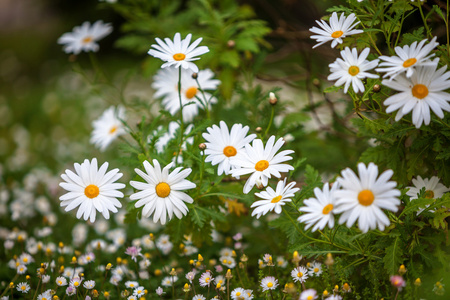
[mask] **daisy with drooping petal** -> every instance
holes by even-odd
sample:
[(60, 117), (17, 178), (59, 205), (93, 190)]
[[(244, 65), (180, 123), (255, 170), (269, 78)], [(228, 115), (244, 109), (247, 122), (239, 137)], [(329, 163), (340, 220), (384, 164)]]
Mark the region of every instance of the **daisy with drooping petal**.
[(125, 133), (123, 125), (121, 121), (125, 118), (125, 111), (123, 107), (111, 107), (106, 110), (103, 113), (97, 120), (93, 121), (92, 125), (94, 129), (91, 135), (90, 143), (93, 144), (102, 151), (103, 151), (107, 148), (109, 144), (119, 136)]
[(347, 227), (351, 227), (358, 218), (358, 227), (364, 234), (370, 229), (374, 229), (378, 227), (382, 232), (390, 223), (388, 217), (383, 213), (382, 208), (396, 213), (400, 204), (399, 197), (401, 193), (396, 187), (396, 182), (388, 180), (393, 176), (393, 170), (388, 170), (384, 172), (378, 177), (378, 167), (374, 164), (370, 162), (367, 168), (364, 163), (359, 163), (358, 168), (359, 178), (352, 170), (348, 168), (342, 171), (341, 176), (336, 180), (341, 184), (342, 189), (335, 191), (336, 203), (334, 210), (335, 213), (342, 213), (339, 222), (341, 224), (345, 222)]
[(275, 277), (271, 276), (266, 276), (268, 277), (264, 277), (261, 281), (261, 282), (260, 286), (264, 289), (261, 291), (273, 290), (277, 288), (279, 284), (278, 285), (278, 281)]
[(266, 191), (255, 193), (255, 197), (256, 196), (265, 200), (255, 201), (251, 206), (251, 208), (255, 208), (252, 213), (252, 217), (256, 215), (257, 220), (263, 215), (266, 215), (269, 211), (273, 211), (278, 214), (280, 214), (282, 210), (282, 206), (286, 204), (285, 203), (293, 201), (290, 198), (294, 197), (295, 193), (301, 189), (295, 187), (296, 182), (291, 182), (286, 185), (286, 177), (282, 182), (281, 179), (278, 183), (275, 192), (271, 187), (267, 187)]
[(336, 12), (334, 12), (330, 18), (330, 24), (329, 24), (323, 20), (316, 21), (321, 28), (313, 27), (309, 30), (318, 35), (312, 35), (311, 38), (316, 40), (319, 43), (312, 47), (315, 48), (329, 41), (332, 41), (331, 46), (333, 49), (338, 43), (342, 44), (345, 37), (350, 35), (362, 33), (364, 31), (360, 30), (354, 29), (359, 22), (353, 23), (356, 21), (356, 17), (354, 13), (351, 14), (347, 17), (345, 17), (343, 12), (339, 18)]
[(248, 126), (243, 127), (242, 124), (234, 124), (229, 132), (227, 125), (224, 121), (220, 121), (219, 126), (215, 125), (206, 129), (207, 133), (201, 134), (206, 141), (206, 148), (205, 153), (207, 156), (204, 162), (211, 162), (212, 165), (218, 165), (218, 174), (219, 176), (223, 174), (227, 175), (230, 174), (230, 170), (235, 168), (237, 168), (230, 163), (230, 159), (240, 154), (245, 151), (245, 145), (251, 142), (256, 136), (256, 134), (251, 134), (247, 136), (249, 130)]
[(399, 46), (395, 47), (395, 51), (398, 56), (380, 56), (379, 59), (384, 60), (378, 65), (382, 68), (376, 68), (376, 72), (387, 72), (382, 78), (389, 77), (392, 79), (401, 73), (406, 72), (406, 77), (412, 77), (416, 67), (423, 66), (437, 66), (438, 60), (431, 61), (430, 58), (436, 54), (429, 54), (439, 43), (436, 42), (436, 37), (434, 37), (431, 42), (424, 46), (426, 39), (417, 44), (417, 40), (410, 45), (405, 45), (403, 48)]
[(112, 32), (112, 26), (109, 24), (105, 24), (100, 19), (91, 26), (89, 22), (85, 22), (80, 26), (74, 27), (73, 31), (68, 33), (63, 34), (58, 40), (58, 44), (64, 44), (64, 51), (67, 53), (72, 53), (78, 55), (82, 51), (88, 52), (91, 51), (96, 52), (99, 50), (99, 46), (96, 42), (106, 36)]
[(313, 225), (312, 232), (316, 231), (318, 229), (322, 230), (328, 223), (329, 228), (334, 228), (334, 217), (333, 210), (336, 201), (334, 193), (338, 189), (339, 185), (338, 183), (333, 184), (331, 190), (329, 187), (329, 183), (325, 183), (322, 190), (316, 187), (314, 191), (316, 198), (310, 198), (303, 201), (304, 206), (300, 207), (299, 210), (305, 213), (300, 216), (297, 220), (302, 223), (305, 223), (305, 231)]
[(318, 298), (316, 290), (312, 289), (307, 289), (303, 291), (302, 292), (300, 295), (299, 300), (314, 300)]
[(410, 199), (417, 199), (420, 192), (422, 188), (425, 188), (424, 198), (437, 199), (442, 197), (446, 192), (450, 191), (450, 189), (443, 185), (438, 177), (434, 176), (428, 179), (429, 178), (422, 179), (421, 175), (416, 178), (411, 180), (414, 186), (409, 186), (409, 191), (405, 193), (412, 198)]
[(305, 282), (308, 277), (308, 271), (305, 267), (301, 266), (299, 266), (291, 271), (291, 275), (295, 283), (296, 282), (301, 282), (301, 283)]
[(361, 80), (365, 78), (377, 78), (380, 76), (366, 72), (376, 67), (378, 63), (378, 59), (370, 61), (366, 60), (366, 59), (370, 52), (370, 48), (365, 48), (358, 58), (358, 53), (356, 48), (351, 49), (347, 47), (340, 53), (343, 59), (337, 58), (335, 62), (329, 65), (331, 73), (328, 77), (328, 80), (337, 80), (334, 86), (342, 86), (345, 82), (344, 93), (347, 93), (348, 89), (351, 85), (355, 93), (364, 92), (365, 90), (364, 85)]
[(382, 84), (392, 89), (401, 92), (386, 99), (383, 104), (387, 106), (386, 111), (388, 113), (398, 110), (395, 119), (397, 121), (407, 114), (412, 111), (412, 121), (416, 128), (420, 128), (422, 124), (429, 125), (431, 120), (430, 109), (440, 118), (444, 118), (444, 111), (450, 111), (450, 94), (444, 91), (450, 88), (450, 72), (446, 72), (446, 66), (436, 70), (438, 64), (426, 67), (419, 67), (409, 79), (403, 73), (392, 80), (383, 80)]
[(309, 269), (309, 273), (311, 276), (315, 276), (317, 277), (323, 272), (322, 268), (322, 264), (318, 262), (314, 261), (309, 266), (308, 271)]
[(114, 183), (124, 175), (116, 168), (106, 173), (109, 164), (106, 161), (99, 169), (97, 165), (97, 159), (93, 157), (92, 162), (86, 159), (82, 164), (74, 163), (75, 173), (71, 170), (67, 170), (60, 177), (65, 181), (58, 184), (63, 188), (69, 192), (60, 197), (61, 206), (65, 207), (65, 211), (69, 211), (79, 206), (76, 216), (79, 220), (83, 216), (84, 220), (90, 220), (90, 222), (94, 222), (96, 218), (96, 211), (102, 213), (105, 218), (109, 219), (110, 215), (109, 211), (116, 213), (119, 211), (116, 209), (122, 207), (121, 203), (116, 199), (124, 197), (123, 193), (117, 190), (124, 188), (126, 184)]
[(198, 67), (192, 62), (201, 58), (196, 57), (209, 52), (208, 46), (203, 46), (197, 47), (203, 38), (199, 38), (190, 45), (192, 34), (188, 34), (184, 40), (181, 40), (181, 36), (180, 33), (176, 33), (173, 41), (168, 38), (164, 38), (164, 43), (160, 38), (155, 38), (157, 44), (153, 44), (151, 47), (155, 49), (149, 49), (148, 54), (165, 61), (161, 68), (172, 66), (179, 68), (180, 66), (184, 69), (190, 69), (194, 72), (198, 72)]
[(209, 271), (203, 273), (199, 279), (199, 282), (202, 287), (210, 286), (211, 282), (215, 280), (214, 279)]
[[(217, 103), (217, 98), (211, 95), (207, 90), (216, 90), (221, 81), (213, 79), (214, 73), (209, 69), (198, 71), (197, 76), (197, 81), (192, 77), (193, 71), (182, 69), (181, 74), (181, 103), (183, 106), (183, 121), (190, 122), (198, 115), (199, 109), (203, 109), (206, 104), (210, 108), (212, 103), (213, 104)], [(180, 104), (178, 91), (179, 75), (179, 70), (173, 67), (158, 70), (154, 77), (152, 87), (156, 91), (154, 95), (157, 98), (163, 97), (162, 103), (165, 109), (174, 115), (180, 110)], [(197, 99), (198, 96), (201, 100)]]
[(272, 175), (280, 179), (281, 175), (280, 172), (287, 172), (294, 169), (293, 167), (287, 164), (283, 164), (281, 163), (292, 159), (292, 157), (287, 155), (295, 152), (291, 150), (284, 150), (277, 154), (276, 154), (285, 142), (282, 138), (278, 139), (275, 144), (275, 136), (271, 136), (264, 147), (262, 140), (258, 139), (253, 140), (252, 145), (248, 144), (245, 145), (245, 152), (238, 156), (231, 157), (230, 163), (238, 167), (237, 169), (231, 169), (231, 176), (236, 177), (247, 174), (251, 174), (245, 184), (243, 191), (246, 195), (253, 188), (257, 181), (260, 181), (263, 186), (267, 186), (268, 180)]
[(195, 184), (185, 179), (193, 170), (189, 168), (182, 170), (181, 166), (176, 168), (169, 174), (169, 170), (174, 163), (171, 163), (162, 169), (158, 161), (154, 158), (153, 166), (147, 161), (143, 162), (146, 173), (138, 169), (135, 169), (136, 173), (143, 178), (146, 182), (131, 181), (129, 184), (140, 191), (129, 196), (131, 200), (138, 200), (135, 204), (136, 209), (143, 206), (142, 215), (148, 218), (153, 212), (153, 222), (155, 223), (160, 220), (161, 224), (165, 224), (168, 216), (169, 221), (172, 218), (173, 214), (180, 219), (188, 213), (188, 208), (184, 202), (193, 203), (193, 199), (187, 194), (182, 192), (184, 190), (195, 188)]

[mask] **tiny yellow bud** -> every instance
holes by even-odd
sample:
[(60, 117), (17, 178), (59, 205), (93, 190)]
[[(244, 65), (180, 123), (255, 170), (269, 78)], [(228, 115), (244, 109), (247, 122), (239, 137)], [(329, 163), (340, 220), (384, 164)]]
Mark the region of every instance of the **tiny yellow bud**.
[(399, 268), (398, 273), (401, 275), (405, 274), (407, 271), (404, 265), (402, 264)]
[(122, 259), (122, 264), (127, 265), (128, 264), (128, 260), (126, 259)]
[(325, 296), (329, 296), (327, 295), (329, 294), (327, 290), (324, 290), (323, 295), (323, 296), (327, 297)]
[(177, 274), (177, 273), (173, 267), (170, 273), (171, 276), (176, 276)]
[(14, 283), (12, 282), (10, 282), (9, 287), (12, 289), (14, 287)]
[(104, 292), (103, 293), (105, 297), (109, 297), (110, 296), (109, 292), (106, 291)]
[(200, 267), (201, 266), (201, 262), (199, 261), (197, 261), (196, 264), (197, 267)]
[(235, 251), (233, 249), (232, 251), (232, 257), (236, 257), (237, 255)]
[(219, 283), (217, 283), (216, 288), (216, 289), (220, 289), (221, 288), (221, 284)]
[(116, 263), (119, 264), (123, 263), (122, 262), (122, 258), (121, 257), (117, 257), (116, 259)]
[(96, 298), (97, 296), (98, 298), (99, 294), (97, 290), (95, 288), (92, 292), (92, 296)]
[(144, 294), (148, 294), (148, 290), (145, 289), (144, 292)]
[(109, 262), (106, 266), (106, 270), (110, 270), (112, 268), (112, 264), (110, 263)]
[(180, 250), (181, 250), (186, 246), (182, 243), (181, 242), (179, 246)]
[(198, 254), (198, 261), (202, 262), (204, 260), (201, 254)]
[(154, 236), (153, 233), (150, 233), (149, 236), (152, 241), (154, 240)]
[(59, 248), (63, 248), (64, 247), (64, 243), (63, 242), (59, 242)]
[(232, 270), (228, 269), (225, 276), (227, 279), (231, 279), (233, 277), (231, 273), (231, 271)]
[(163, 272), (159, 269), (156, 269), (154, 272), (155, 276), (160, 276), (162, 273)]
[(190, 261), (189, 259), (189, 264), (193, 265), (195, 262), (195, 261), (191, 259)]
[(45, 269), (44, 268), (40, 268), (39, 270), (40, 274), (45, 274)]
[(19, 243), (20, 242), (23, 242), (25, 240), (23, 236), (24, 235), (18, 235), (17, 239)]
[(59, 273), (63, 273), (65, 268), (64, 268), (63, 264), (60, 268)]
[(72, 258), (72, 262), (73, 264), (77, 263), (77, 259), (74, 255)]
[(59, 297), (57, 295), (53, 295), (53, 298), (51, 299), (55, 300), (59, 300)]
[(421, 279), (419, 278), (417, 278), (414, 283), (416, 286), (421, 286)]

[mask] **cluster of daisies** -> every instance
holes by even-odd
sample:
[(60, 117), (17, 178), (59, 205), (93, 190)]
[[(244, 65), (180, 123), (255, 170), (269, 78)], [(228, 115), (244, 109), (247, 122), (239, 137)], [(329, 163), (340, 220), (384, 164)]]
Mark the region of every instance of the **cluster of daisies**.
[[(444, 91), (450, 88), (450, 72), (446, 72), (447, 66), (438, 69), (439, 59), (432, 52), (438, 44), (435, 37), (430, 41), (425, 39), (420, 42), (414, 42), (410, 45), (400, 46), (395, 47), (396, 56), (379, 56), (378, 59), (366, 60), (370, 53), (370, 48), (364, 48), (359, 55), (356, 48), (345, 47), (340, 53), (342, 58), (337, 58), (335, 62), (329, 65), (331, 73), (327, 80), (336, 80), (335, 85), (340, 86), (344, 85), (344, 92), (347, 93), (350, 85), (355, 93), (364, 92), (365, 88), (362, 80), (366, 78), (376, 78), (380, 76), (369, 72), (376, 67), (377, 72), (386, 73), (383, 77), (382, 84), (399, 93), (389, 97), (384, 102), (387, 114), (396, 111), (395, 121), (399, 121), (402, 117), (412, 111), (412, 123), (419, 129), (423, 124), (430, 125), (430, 108), (439, 118), (444, 119), (444, 111), (450, 112), (450, 94)], [(350, 35), (361, 34), (362, 30), (355, 29), (359, 22), (355, 22), (357, 17), (353, 13), (346, 17), (343, 12), (340, 17), (334, 12), (328, 23), (322, 20), (316, 22), (321, 28), (313, 27), (309, 30), (315, 34), (310, 37), (318, 42), (313, 48), (330, 41), (333, 48), (337, 45), (343, 43), (343, 38)]]

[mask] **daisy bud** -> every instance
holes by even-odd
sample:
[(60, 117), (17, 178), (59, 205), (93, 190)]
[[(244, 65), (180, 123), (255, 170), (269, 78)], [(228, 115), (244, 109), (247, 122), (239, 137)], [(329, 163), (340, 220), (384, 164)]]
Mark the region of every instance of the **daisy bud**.
[(256, 127), (255, 132), (260, 133), (262, 132), (262, 128), (260, 127)]
[(241, 262), (239, 262), (239, 268), (244, 269), (245, 267), (245, 265)]
[(59, 270), (59, 273), (63, 273), (64, 271), (64, 266), (62, 265)]
[(339, 286), (337, 285), (336, 284), (333, 291), (337, 293), (339, 290)]
[(116, 263), (119, 264), (123, 263), (122, 262), (122, 258), (121, 257), (117, 257), (116, 259)]
[(195, 261), (191, 259), (189, 262), (189, 264), (193, 265), (195, 262)]
[(421, 286), (422, 282), (421, 284), (421, 279), (419, 278), (417, 278), (414, 283), (414, 285), (418, 287), (419, 286)]
[(127, 290), (123, 290), (121, 293), (121, 297), (125, 298), (129, 296), (130, 294), (131, 293)]
[(342, 290), (347, 293), (351, 292), (351, 289), (348, 283), (344, 283), (343, 287), (342, 285)]
[(192, 73), (191, 77), (194, 79), (197, 79), (198, 77), (198, 73)]
[(373, 87), (373, 92), (377, 93), (380, 92), (381, 88), (382, 87), (378, 84), (375, 84)]
[(154, 236), (151, 232), (149, 235), (149, 236), (152, 241), (154, 240)]
[(77, 258), (74, 256), (73, 255), (71, 263), (74, 264), (78, 263), (77, 262)]
[(240, 259), (243, 263), (244, 262), (248, 261), (248, 257), (244, 254), (243, 254)]
[(272, 105), (276, 105), (278, 100), (277, 99), (274, 93), (272, 92), (270, 92), (269, 95), (269, 103)]
[(30, 278), (30, 276), (28, 275), (26, 275), (26, 280), (29, 280)]
[(256, 182), (256, 186), (259, 190), (263, 190), (264, 188), (264, 186), (259, 178), (258, 180), (257, 178)]
[(217, 260), (215, 259), (211, 259), (210, 258), (209, 263), (211, 266), (215, 266), (217, 264)]
[(24, 242), (25, 238), (24, 239), (23, 235), (18, 235), (17, 240), (19, 242)]
[(201, 151), (204, 151), (206, 148), (207, 147), (205, 143), (200, 143), (199, 146), (198, 146)]
[(227, 279), (231, 279), (233, 277), (231, 273), (231, 271), (232, 270), (228, 269), (226, 275), (225, 276)]
[(99, 295), (98, 291), (95, 289), (92, 291), (92, 296), (95, 298), (97, 298)]
[(185, 248), (185, 245), (182, 243), (181, 242), (179, 246), (180, 250), (181, 250)]
[(321, 86), (320, 85), (320, 80), (318, 78), (314, 78), (312, 81), (313, 85), (317, 87)]
[(405, 274), (407, 270), (406, 269), (404, 265), (402, 264), (399, 268), (398, 273), (401, 275)]
[(202, 262), (204, 260), (201, 254), (198, 254), (198, 261)]
[(110, 263), (109, 262), (106, 266), (106, 270), (110, 270), (112, 268), (112, 264)]
[(326, 290), (324, 290), (323, 295), (325, 297), (329, 295), (328, 291)]
[(183, 288), (183, 291), (187, 293), (188, 292), (190, 291), (190, 285), (187, 283), (186, 283)]
[(228, 40), (227, 44), (228, 48), (234, 48), (236, 43), (235, 42), (234, 40)]
[(63, 242), (59, 242), (59, 248), (63, 248), (64, 247), (64, 243)]
[(54, 300), (59, 300), (60, 298), (56, 295), (55, 295), (51, 298)]
[(11, 281), (9, 285), (10, 289), (14, 288), (14, 283), (12, 282)]
[(325, 260), (325, 264), (328, 266), (330, 266), (334, 264), (334, 260), (331, 253), (328, 253), (327, 255), (327, 259)]
[(160, 269), (156, 269), (154, 273), (156, 277), (157, 276), (159, 276), (163, 273), (162, 272)]
[(217, 282), (216, 289), (220, 289), (221, 285), (222, 284), (218, 283)]
[(177, 273), (173, 267), (171, 271), (169, 274), (172, 276), (176, 276), (177, 274)]

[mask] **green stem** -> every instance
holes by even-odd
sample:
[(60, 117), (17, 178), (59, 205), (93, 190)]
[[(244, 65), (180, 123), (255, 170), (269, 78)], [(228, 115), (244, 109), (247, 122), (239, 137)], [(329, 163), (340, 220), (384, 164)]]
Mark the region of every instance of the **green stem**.
[(422, 5), (419, 1), (418, 5), (419, 9), (424, 25), (425, 29), (426, 29), (427, 35), (429, 35), (431, 39), (432, 37), (432, 36), (430, 28), (428, 26), (427, 22), (423, 13), (422, 6)]
[(268, 126), (264, 134), (264, 137), (267, 136), (268, 133), (271, 126), (273, 122), (274, 116), (275, 107), (273, 106), (272, 105), (271, 115)]
[(210, 119), (209, 104), (208, 100), (205, 94), (203, 89), (202, 89), (198, 80), (198, 78), (195, 78), (195, 80), (197, 84), (198, 88), (202, 95), (205, 105), (205, 110), (207, 114), (207, 118)]
[(178, 162), (178, 157), (182, 147), (184, 131), (183, 109), (183, 108), (181, 92), (181, 79), (182, 71), (180, 66), (179, 68), (179, 74), (178, 87), (178, 91), (180, 110), (180, 137), (179, 148), (177, 152), (176, 157), (175, 164), (179, 163)]

